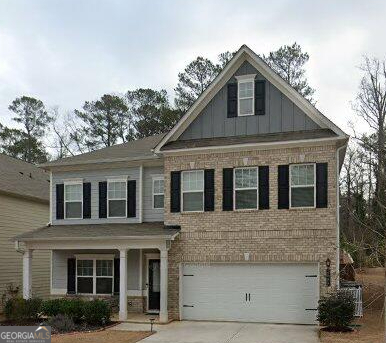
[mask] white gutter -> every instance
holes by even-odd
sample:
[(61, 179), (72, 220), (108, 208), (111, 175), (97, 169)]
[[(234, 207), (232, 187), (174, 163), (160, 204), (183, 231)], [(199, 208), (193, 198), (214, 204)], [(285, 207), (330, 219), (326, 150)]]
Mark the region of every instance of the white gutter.
[(312, 139), (291, 140), (287, 141), (268, 142), (250, 143), (216, 146), (197, 147), (189, 148), (182, 148), (178, 149), (162, 150), (161, 153), (168, 153), (166, 154), (193, 152), (209, 151), (211, 150), (215, 151), (222, 150), (233, 150), (253, 148), (257, 149), (274, 148), (279, 148), (284, 146), (301, 145), (314, 145), (320, 143), (327, 143), (334, 142), (340, 140), (346, 140), (348, 137), (337, 136), (339, 137), (331, 137)]

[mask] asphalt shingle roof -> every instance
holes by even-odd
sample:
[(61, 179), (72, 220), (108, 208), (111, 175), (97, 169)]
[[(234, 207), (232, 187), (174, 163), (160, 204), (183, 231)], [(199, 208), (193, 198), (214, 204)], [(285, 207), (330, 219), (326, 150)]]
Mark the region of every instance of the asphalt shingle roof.
[(171, 238), (179, 232), (180, 228), (176, 226), (165, 226), (163, 222), (152, 222), (150, 223), (120, 224), (88, 224), (44, 226), (35, 230), (24, 233), (13, 238), (13, 240), (22, 241), (50, 240), (77, 239), (105, 239), (142, 238), (153, 238), (158, 237)]
[(44, 168), (52, 166), (61, 166), (82, 164), (91, 163), (98, 163), (118, 161), (133, 161), (138, 160), (158, 158), (153, 152), (152, 150), (161, 140), (164, 137), (165, 133), (164, 133), (137, 140), (115, 145), (90, 152), (53, 161), (40, 165)]
[(45, 201), (49, 201), (49, 174), (43, 170), (34, 165), (0, 153), (0, 191), (20, 196), (38, 199)]

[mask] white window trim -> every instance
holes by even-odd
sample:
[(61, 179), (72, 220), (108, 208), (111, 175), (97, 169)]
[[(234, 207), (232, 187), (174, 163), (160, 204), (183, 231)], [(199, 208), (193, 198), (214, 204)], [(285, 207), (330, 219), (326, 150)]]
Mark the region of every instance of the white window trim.
[[(127, 218), (127, 195), (128, 197), (127, 190), (127, 178), (110, 178), (112, 179), (107, 179), (107, 218), (114, 218), (118, 219)], [(110, 183), (114, 183), (117, 182), (123, 182), (126, 184), (125, 189), (126, 197), (124, 198), (119, 198), (109, 199), (109, 185)], [(125, 215), (123, 216), (110, 216), (109, 213), (109, 201), (111, 200), (124, 200), (125, 202)]]
[[(296, 164), (290, 164), (289, 167), (289, 208), (292, 209), (315, 209), (316, 207), (316, 163), (300, 163)], [(292, 185), (292, 167), (295, 166), (306, 166), (308, 165), (313, 165), (314, 167), (314, 182), (312, 186), (310, 185)], [(305, 188), (309, 188), (313, 187), (314, 189), (314, 202), (313, 206), (292, 206), (292, 188), (301, 188), (299, 187)]]
[[(105, 256), (98, 254), (100, 255), (75, 255), (76, 261), (75, 265), (76, 267), (76, 284), (75, 286), (76, 294), (83, 295), (99, 295), (103, 296), (112, 295), (114, 294), (114, 255), (103, 255)], [(112, 276), (97, 276), (96, 273), (96, 261), (99, 260), (111, 260), (112, 262)], [(92, 260), (93, 262), (93, 275), (87, 276), (78, 275), (77, 261), (79, 260)], [(97, 278), (112, 278), (112, 292), (110, 293), (96, 293), (96, 282)], [(93, 293), (79, 293), (78, 290), (78, 277), (91, 278), (93, 279)]]
[[(64, 219), (71, 220), (76, 220), (83, 219), (83, 179), (68, 179), (63, 182), (64, 186)], [(81, 205), (81, 217), (73, 218), (75, 217), (69, 218), (67, 218), (66, 213), (66, 205), (69, 201), (69, 203), (80, 202), (78, 201), (72, 201), (66, 200), (66, 186), (69, 185), (81, 185), (81, 201), (80, 199)]]
[[(251, 116), (255, 114), (255, 78), (256, 74), (248, 74), (250, 75), (246, 75), (236, 76), (237, 81), (238, 83), (237, 94), (238, 114), (237, 112), (238, 117)], [(250, 83), (248, 82), (252, 82), (252, 97), (247, 97), (240, 98), (239, 94), (240, 88), (240, 84), (245, 83)], [(252, 113), (245, 114), (241, 114), (240, 111), (240, 100), (246, 99), (250, 99), (252, 98)]]
[[(253, 167), (242, 167), (234, 168), (233, 171), (233, 210), (236, 211), (249, 211), (258, 210), (259, 208), (259, 168), (255, 166), (251, 166)], [(239, 188), (236, 189), (236, 170), (240, 170), (241, 169), (256, 169), (257, 181), (257, 187)], [(256, 190), (256, 198), (257, 196), (256, 204), (256, 208), (241, 209), (237, 209), (236, 206), (236, 190), (252, 190)]]
[(162, 193), (155, 193), (154, 190), (154, 181), (164, 180), (164, 176), (153, 176), (152, 179), (152, 208), (157, 210), (165, 208), (163, 207), (165, 206), (161, 207), (157, 207), (157, 209), (154, 205), (154, 196), (157, 195), (163, 195), (165, 201), (165, 194), (164, 189)]
[[(204, 170), (202, 169), (198, 169), (200, 170), (190, 170), (182, 171), (181, 174), (181, 193), (180, 197), (181, 201), (181, 212), (184, 213), (200, 213), (204, 212), (205, 188), (205, 181)], [(183, 188), (183, 174), (186, 173), (192, 172), (193, 171), (198, 171), (202, 172), (203, 178), (203, 188), (201, 192), (201, 190), (189, 191), (184, 191)], [(202, 191), (202, 210), (190, 211), (188, 211), (184, 210), (183, 199), (183, 194), (186, 193), (201, 193)]]

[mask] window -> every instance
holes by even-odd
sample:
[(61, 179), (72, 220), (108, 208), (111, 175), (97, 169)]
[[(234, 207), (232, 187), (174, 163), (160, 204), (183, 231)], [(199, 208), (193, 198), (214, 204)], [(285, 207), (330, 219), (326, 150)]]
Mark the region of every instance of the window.
[(249, 167), (247, 168), (238, 168), (234, 169), (234, 207), (236, 210), (241, 209), (258, 209), (258, 167)]
[(153, 208), (155, 209), (159, 209), (164, 208), (164, 178), (162, 177), (154, 177), (153, 180), (152, 192), (153, 194)]
[(113, 259), (86, 258), (88, 259), (77, 259), (77, 293), (82, 294), (113, 294)]
[(241, 116), (254, 115), (254, 78), (249, 78), (247, 79), (239, 79), (238, 82), (238, 115)]
[(83, 205), (83, 183), (65, 183), (64, 186), (65, 190), (64, 192), (65, 214), (65, 219), (82, 219), (83, 215), (82, 216), (83, 209), (82, 211)]
[(111, 260), (96, 260), (96, 294), (109, 294), (113, 292), (113, 261)]
[(127, 205), (126, 206), (127, 196), (127, 182), (122, 180), (118, 181), (108, 181), (107, 203), (108, 209), (108, 218), (119, 218), (126, 217)]
[(77, 260), (77, 293), (92, 294), (93, 292), (93, 260)]
[(199, 211), (203, 211), (204, 199), (204, 170), (196, 170), (194, 171), (186, 171), (182, 172), (182, 207), (183, 211), (188, 212)]
[(290, 165), (290, 207), (315, 207), (315, 164), (301, 164), (297, 165)]

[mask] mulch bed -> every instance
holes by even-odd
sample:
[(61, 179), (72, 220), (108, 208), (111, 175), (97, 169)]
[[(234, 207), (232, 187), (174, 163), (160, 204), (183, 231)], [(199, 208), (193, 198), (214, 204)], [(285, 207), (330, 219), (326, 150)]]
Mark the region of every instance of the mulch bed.
[[(115, 326), (121, 323), (122, 322), (116, 321), (112, 322), (107, 325), (101, 326), (95, 326), (84, 324), (75, 324), (75, 330), (70, 332), (61, 333), (57, 332), (54, 330), (52, 330), (52, 335), (65, 335), (82, 333), (97, 332), (105, 330)], [(0, 326), (38, 326), (45, 322), (43, 321), (24, 321), (18, 322), (7, 320), (0, 322)]]

